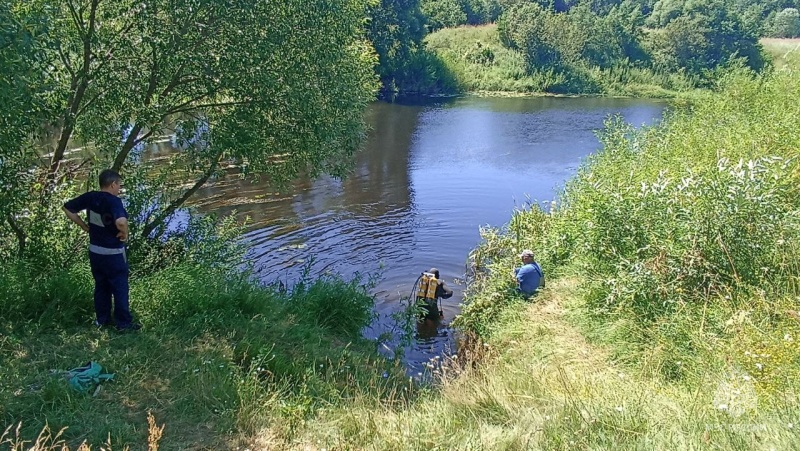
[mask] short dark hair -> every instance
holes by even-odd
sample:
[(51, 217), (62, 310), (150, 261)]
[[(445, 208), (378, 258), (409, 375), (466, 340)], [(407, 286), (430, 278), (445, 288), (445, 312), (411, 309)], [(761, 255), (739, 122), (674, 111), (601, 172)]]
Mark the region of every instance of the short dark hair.
[(100, 173), (98, 178), (100, 187), (103, 188), (109, 187), (113, 183), (121, 180), (121, 176), (117, 172), (110, 169), (105, 169)]

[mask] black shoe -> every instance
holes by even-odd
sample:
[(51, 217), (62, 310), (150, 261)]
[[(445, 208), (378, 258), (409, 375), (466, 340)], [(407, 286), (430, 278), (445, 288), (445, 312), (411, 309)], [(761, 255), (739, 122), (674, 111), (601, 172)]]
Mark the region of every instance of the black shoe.
[(117, 327), (117, 331), (123, 333), (129, 332), (133, 332), (137, 331), (141, 329), (141, 325), (136, 323), (132, 323), (126, 326), (119, 326)]

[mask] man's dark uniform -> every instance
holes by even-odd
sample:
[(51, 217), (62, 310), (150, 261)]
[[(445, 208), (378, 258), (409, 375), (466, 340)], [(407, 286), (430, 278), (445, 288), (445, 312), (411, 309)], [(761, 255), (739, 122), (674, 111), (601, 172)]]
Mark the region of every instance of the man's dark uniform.
[(87, 210), (90, 243), (89, 256), (92, 274), (95, 282), (94, 299), (97, 325), (110, 325), (111, 315), (111, 298), (114, 297), (114, 318), (117, 328), (124, 329), (132, 326), (132, 318), (129, 308), (129, 288), (128, 277), (129, 269), (126, 257), (124, 243), (116, 236), (119, 232), (116, 225), (116, 219), (127, 218), (127, 213), (120, 198), (110, 193), (101, 191), (91, 191), (83, 194), (65, 203), (64, 208), (74, 213)]

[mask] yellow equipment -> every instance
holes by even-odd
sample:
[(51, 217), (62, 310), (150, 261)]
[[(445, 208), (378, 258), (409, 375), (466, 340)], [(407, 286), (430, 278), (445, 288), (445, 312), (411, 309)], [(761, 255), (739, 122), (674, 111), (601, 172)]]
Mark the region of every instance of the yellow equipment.
[(432, 272), (423, 272), (417, 281), (417, 291), (416, 296), (418, 305), (423, 308), (422, 315), (425, 318), (435, 320), (443, 316), (443, 312), (438, 306), (437, 288), (440, 282)]
[(420, 277), (418, 286), (417, 297), (420, 300), (430, 300), (437, 301), (436, 293), (436, 289), (438, 285), (438, 280), (433, 273), (424, 272)]

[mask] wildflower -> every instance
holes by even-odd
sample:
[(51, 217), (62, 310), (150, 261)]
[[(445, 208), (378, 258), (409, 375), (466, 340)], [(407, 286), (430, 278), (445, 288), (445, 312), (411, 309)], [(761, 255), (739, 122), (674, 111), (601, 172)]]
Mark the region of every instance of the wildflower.
[(727, 404), (721, 404), (716, 407), (720, 410), (726, 411), (728, 408)]
[(793, 423), (788, 423), (787, 428), (789, 429), (793, 429)]
[(619, 412), (623, 412), (623, 410), (624, 410), (622, 406), (616, 406), (615, 410)]
[(619, 374), (618, 372), (618, 376), (620, 379), (624, 379), (625, 375), (624, 373), (620, 372)]
[(760, 363), (756, 363), (755, 365), (758, 370), (763, 370), (763, 365)]
[(750, 381), (751, 379), (751, 377), (750, 376), (745, 374), (744, 376), (743, 374), (743, 379), (746, 381)]
[(786, 335), (785, 333), (784, 340), (788, 342), (794, 341), (793, 340), (790, 334), (787, 333)]

